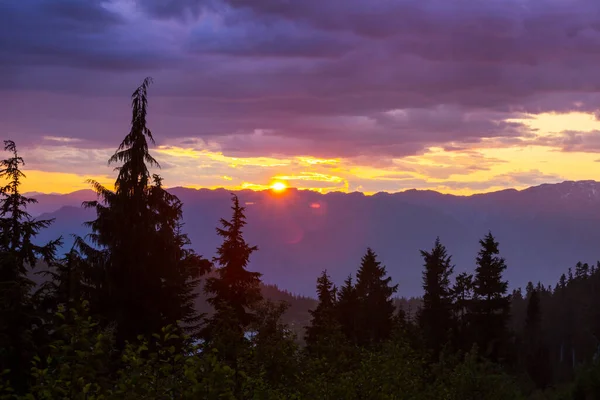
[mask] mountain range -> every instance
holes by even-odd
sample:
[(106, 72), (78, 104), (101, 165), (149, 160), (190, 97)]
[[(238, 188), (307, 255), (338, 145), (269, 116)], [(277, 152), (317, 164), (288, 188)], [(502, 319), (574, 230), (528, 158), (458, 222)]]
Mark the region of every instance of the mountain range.
[[(456, 273), (474, 270), (479, 240), (490, 230), (500, 243), (500, 250), (508, 265), (506, 275), (511, 287), (523, 286), (530, 280), (550, 284), (578, 261), (595, 263), (600, 257), (600, 183), (593, 181), (567, 181), (562, 183), (541, 185), (521, 190), (512, 189), (468, 196), (455, 196), (432, 191), (410, 190), (393, 194), (383, 193), (368, 196), (361, 193), (321, 193), (291, 189), (282, 192), (245, 190), (236, 193), (246, 208), (248, 224), (245, 231), (247, 242), (260, 248), (252, 257), (250, 269), (263, 273), (263, 281), (300, 295), (315, 296), (315, 278), (326, 268), (338, 285), (350, 274), (354, 274), (367, 247), (373, 248), (383, 262), (394, 282), (399, 284), (399, 295), (407, 297), (421, 295), (422, 259), (419, 250), (429, 250), (438, 236), (452, 254)], [(206, 257), (212, 257), (220, 241), (215, 232), (220, 218), (230, 218), (231, 194), (225, 189), (212, 190), (175, 187), (168, 190), (183, 200), (185, 227), (195, 250)], [(55, 218), (54, 224), (40, 235), (39, 240), (49, 240), (61, 235), (65, 240), (65, 249), (72, 243), (71, 234), (85, 235), (88, 231), (82, 224), (94, 218), (94, 211), (81, 208), (82, 201), (94, 199), (95, 195), (90, 189), (67, 194), (35, 194), (39, 204), (30, 205), (29, 212), (40, 218)]]

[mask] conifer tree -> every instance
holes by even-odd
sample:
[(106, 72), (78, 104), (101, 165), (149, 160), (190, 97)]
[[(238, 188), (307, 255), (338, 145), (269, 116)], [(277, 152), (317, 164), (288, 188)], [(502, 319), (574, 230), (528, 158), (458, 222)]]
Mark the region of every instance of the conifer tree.
[(312, 315), (311, 323), (306, 329), (305, 339), (308, 351), (319, 353), (323, 348), (327, 348), (341, 331), (336, 316), (337, 290), (335, 286), (331, 281), (325, 269), (317, 280), (317, 293), (319, 302), (316, 309), (308, 311)]
[(453, 271), (454, 267), (451, 263), (451, 256), (448, 255), (445, 246), (442, 245), (438, 237), (431, 252), (421, 251), (421, 254), (424, 260), (423, 283), (424, 294), (423, 299), (423, 304), (418, 316), (418, 320), (425, 342), (433, 352), (434, 357), (438, 356), (442, 347), (446, 344), (449, 338), (453, 320), (452, 315), (453, 311), (452, 306), (452, 292), (450, 286), (450, 277)]
[(358, 300), (357, 293), (352, 280), (351, 274), (344, 282), (344, 285), (340, 288), (336, 308), (337, 318), (343, 334), (350, 343), (357, 343), (358, 320), (357, 319)]
[(541, 323), (541, 310), (539, 290), (533, 289), (528, 295), (528, 299), (524, 332), (524, 347), (521, 351), (525, 358), (525, 366), (527, 371), (537, 388), (545, 389), (551, 381), (551, 373), (549, 356), (542, 330)]
[(479, 347), (484, 355), (496, 361), (502, 356), (501, 352), (506, 350), (510, 304), (510, 298), (507, 293), (508, 283), (501, 278), (506, 266), (504, 259), (499, 256), (498, 243), (490, 232), (479, 242), (481, 247), (476, 260), (476, 270), (474, 282), (474, 289), (475, 299), (473, 303), (474, 321)]
[(39, 322), (36, 317), (36, 311), (31, 297), (34, 284), (27, 275), (36, 265), (40, 259), (47, 264), (53, 264), (57, 247), (62, 243), (60, 238), (41, 246), (34, 243), (35, 238), (41, 230), (50, 226), (53, 220), (34, 220), (26, 209), (29, 204), (35, 204), (36, 200), (22, 195), (20, 188), (24, 174), (21, 170), (24, 160), (19, 156), (15, 143), (9, 140), (4, 142), (4, 150), (11, 153), (11, 157), (0, 162), (0, 177), (8, 182), (0, 188), (0, 356), (0, 371), (10, 370), (9, 378), (15, 389), (21, 390), (25, 387), (27, 374), (30, 367), (30, 357), (33, 350), (32, 325)]
[(219, 220), (223, 228), (217, 228), (217, 234), (223, 238), (223, 242), (218, 249), (214, 262), (218, 265), (216, 277), (211, 277), (206, 280), (205, 293), (212, 295), (207, 301), (215, 308), (215, 315), (209, 319), (208, 329), (212, 328), (211, 324), (223, 318), (233, 318), (241, 336), (255, 319), (252, 308), (262, 300), (262, 296), (260, 288), (260, 273), (248, 271), (247, 267), (251, 254), (256, 251), (258, 247), (248, 245), (243, 237), (242, 229), (246, 225), (245, 208), (240, 205), (238, 197), (232, 193), (233, 213), (230, 221), (223, 219)]
[(69, 252), (65, 254), (63, 258), (55, 261), (50, 265), (48, 270), (42, 271), (39, 274), (46, 276), (49, 280), (43, 283), (36, 295), (40, 306), (51, 313), (56, 312), (57, 305), (64, 305), (68, 315), (71, 308), (78, 305), (81, 300), (87, 300), (86, 275), (88, 264), (73, 245)]
[(456, 316), (457, 320), (463, 320), (466, 318), (470, 308), (473, 294), (473, 276), (464, 272), (456, 276), (455, 283), (452, 289), (452, 292), (454, 296), (454, 301)]
[(214, 307), (214, 314), (207, 319), (202, 331), (202, 337), (207, 347), (217, 349), (221, 358), (234, 369), (235, 392), (238, 398), (241, 394), (240, 361), (246, 354), (250, 343), (247, 336), (252, 325), (256, 324), (257, 318), (255, 310), (262, 300), (260, 273), (247, 270), (250, 257), (258, 248), (247, 243), (243, 236), (243, 228), (246, 224), (245, 208), (240, 205), (238, 197), (232, 193), (232, 208), (233, 214), (230, 221), (223, 219), (219, 220), (222, 227), (217, 227), (217, 234), (223, 238), (223, 242), (217, 250), (217, 256), (213, 259), (217, 266), (216, 276), (207, 278), (204, 289), (206, 294), (210, 295), (207, 302)]
[(366, 252), (361, 261), (361, 265), (357, 273), (357, 282), (355, 287), (358, 304), (357, 312), (358, 338), (358, 345), (364, 346), (382, 343), (390, 337), (394, 323), (394, 315), (395, 307), (391, 296), (397, 291), (398, 285), (390, 285), (391, 277), (386, 277), (386, 268), (377, 260), (377, 256), (370, 247)]
[(298, 373), (297, 353), (298, 347), (296, 340), (296, 336), (287, 324), (282, 321), (283, 314), (288, 310), (289, 304), (284, 301), (274, 302), (270, 300), (262, 300), (254, 309), (256, 319), (249, 329), (252, 331), (251, 338), (252, 355), (250, 363), (251, 372), (254, 377), (259, 377), (268, 383), (271, 388), (279, 390), (283, 393), (295, 386)]
[(469, 351), (472, 344), (471, 319), (471, 313), (473, 297), (473, 276), (464, 272), (456, 276), (455, 283), (452, 289), (454, 308), (454, 317), (456, 324), (456, 328), (455, 337), (458, 347), (465, 351)]
[(108, 322), (117, 322), (117, 342), (121, 347), (126, 340), (134, 339), (140, 334), (147, 335), (157, 332), (166, 325), (182, 323), (189, 328), (195, 328), (198, 319), (193, 306), (195, 295), (193, 289), (198, 282), (199, 276), (210, 268), (210, 263), (185, 247), (188, 243), (187, 237), (181, 233), (182, 205), (178, 198), (170, 194), (163, 188), (161, 178), (150, 174), (149, 167), (159, 167), (158, 163), (149, 153), (148, 141), (154, 143), (153, 135), (146, 124), (147, 110), (147, 89), (152, 80), (148, 77), (132, 95), (132, 111), (131, 128), (108, 164), (120, 163), (113, 192), (97, 182), (91, 182), (100, 200), (85, 203), (87, 207), (95, 208), (98, 217), (88, 225), (92, 228), (91, 238), (95, 247), (88, 246), (81, 242), (79, 248), (93, 265), (90, 273), (95, 281), (91, 297), (91, 311), (100, 315)]

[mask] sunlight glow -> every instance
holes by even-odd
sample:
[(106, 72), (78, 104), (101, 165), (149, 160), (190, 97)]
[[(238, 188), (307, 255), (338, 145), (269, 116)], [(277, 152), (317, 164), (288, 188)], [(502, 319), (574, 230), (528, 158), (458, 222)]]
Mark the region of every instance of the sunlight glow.
[(275, 182), (269, 187), (273, 190), (277, 192), (281, 192), (287, 189), (287, 185), (285, 183), (278, 181), (279, 182)]

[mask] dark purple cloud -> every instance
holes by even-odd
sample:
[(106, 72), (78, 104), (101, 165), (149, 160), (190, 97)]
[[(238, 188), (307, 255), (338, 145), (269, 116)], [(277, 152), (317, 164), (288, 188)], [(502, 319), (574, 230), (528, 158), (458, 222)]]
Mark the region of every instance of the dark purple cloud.
[[(452, 150), (469, 149), (488, 137), (503, 145), (517, 144), (535, 134), (521, 124), (505, 122), (524, 113), (594, 111), (600, 106), (600, 77), (596, 67), (600, 61), (600, 3), (594, 0), (503, 0), (450, 2), (439, 0), (302, 0), (148, 0), (130, 1), (22, 0), (0, 4), (0, 131), (31, 143), (44, 136), (84, 139), (78, 146), (113, 148), (127, 127), (127, 96), (145, 75), (153, 75), (157, 84), (151, 88), (151, 121), (160, 143), (171, 143), (177, 139), (194, 137), (219, 143), (226, 153), (240, 155), (305, 154), (354, 157), (363, 155), (402, 156), (420, 153), (432, 145)], [(566, 132), (560, 148), (596, 150), (595, 141)]]

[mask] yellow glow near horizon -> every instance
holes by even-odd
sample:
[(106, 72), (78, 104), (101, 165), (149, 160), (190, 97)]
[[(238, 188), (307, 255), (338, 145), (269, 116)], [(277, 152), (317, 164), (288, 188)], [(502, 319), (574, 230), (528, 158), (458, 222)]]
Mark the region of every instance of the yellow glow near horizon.
[(276, 181), (278, 182), (275, 182), (269, 187), (273, 190), (277, 192), (282, 192), (287, 189), (287, 185), (284, 183), (280, 181)]
[(91, 189), (91, 185), (86, 182), (89, 178), (95, 180), (112, 189), (112, 185), (115, 180), (104, 176), (84, 176), (75, 174), (58, 172), (51, 172), (36, 170), (24, 170), (26, 178), (22, 180), (21, 192), (59, 193), (63, 194), (85, 189)]
[[(519, 139), (505, 141), (493, 138), (485, 138), (479, 142), (454, 146), (455, 150), (446, 150), (444, 144), (436, 144), (418, 154), (401, 157), (372, 156), (362, 155), (347, 158), (319, 157), (307, 155), (289, 156), (273, 153), (244, 157), (223, 153), (217, 143), (203, 145), (199, 148), (172, 146), (159, 146), (151, 150), (164, 169), (155, 171), (164, 178), (165, 187), (181, 186), (195, 188), (267, 191), (281, 192), (290, 187), (322, 193), (360, 191), (366, 194), (372, 194), (380, 191), (395, 192), (411, 189), (428, 189), (451, 194), (467, 195), (511, 188), (521, 189), (546, 182), (558, 182), (564, 180), (600, 180), (600, 152), (561, 151), (563, 131), (576, 131), (583, 144), (597, 145), (600, 122), (592, 113), (573, 112), (564, 114), (552, 113), (529, 115), (506, 121), (522, 123), (532, 131)], [(31, 150), (35, 161), (35, 170), (25, 171), (29, 176), (23, 182), (24, 191), (65, 193), (90, 187), (84, 180), (92, 177), (111, 188), (116, 176), (107, 170), (104, 177), (104, 150), (79, 149), (66, 140), (62, 147), (38, 147), (22, 151), (26, 161)], [(98, 165), (98, 176), (43, 171), (45, 165), (53, 165), (57, 156), (74, 160), (69, 170), (80, 171), (78, 163), (86, 164), (81, 170), (90, 172), (90, 154)], [(581, 145), (570, 149), (586, 149)]]
[(590, 132), (596, 130), (600, 130), (600, 122), (593, 113), (572, 112), (569, 113), (544, 113), (533, 115), (529, 115), (525, 118), (519, 119), (510, 119), (506, 122), (514, 122), (521, 123), (535, 130), (541, 134), (547, 134), (567, 131)]

